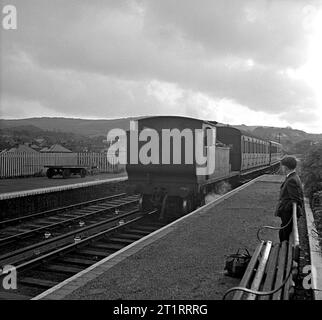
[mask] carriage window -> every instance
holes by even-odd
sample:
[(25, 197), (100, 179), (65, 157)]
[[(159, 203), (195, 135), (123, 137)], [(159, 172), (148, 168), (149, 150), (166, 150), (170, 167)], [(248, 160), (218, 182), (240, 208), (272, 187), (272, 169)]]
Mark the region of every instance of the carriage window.
[(203, 145), (206, 146), (207, 146), (207, 128), (204, 129), (204, 130)]
[[(204, 133), (203, 140), (203, 145), (205, 146), (209, 146), (216, 145), (216, 131), (215, 129), (210, 127), (208, 127), (204, 128), (204, 130), (203, 135)], [(208, 143), (207, 135), (207, 131), (210, 130), (211, 130), (210, 135), (211, 133), (210, 137), (210, 141)]]

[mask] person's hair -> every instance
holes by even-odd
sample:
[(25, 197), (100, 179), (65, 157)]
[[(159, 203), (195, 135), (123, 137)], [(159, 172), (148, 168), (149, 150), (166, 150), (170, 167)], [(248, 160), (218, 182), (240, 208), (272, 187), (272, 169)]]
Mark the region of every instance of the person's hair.
[(289, 156), (285, 156), (281, 161), (281, 165), (283, 165), (287, 167), (288, 169), (293, 170), (295, 169), (297, 165), (297, 161), (295, 157)]

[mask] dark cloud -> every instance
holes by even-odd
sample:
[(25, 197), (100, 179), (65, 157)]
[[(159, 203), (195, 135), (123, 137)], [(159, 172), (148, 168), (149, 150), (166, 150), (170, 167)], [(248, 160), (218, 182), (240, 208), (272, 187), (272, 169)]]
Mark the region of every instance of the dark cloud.
[[(41, 105), (48, 110), (70, 115), (111, 117), (129, 115), (160, 113), (178, 113), (196, 116), (204, 115), (200, 110), (200, 95), (214, 100), (227, 99), (255, 111), (261, 111), (272, 114), (292, 114), (289, 121), (295, 121), (295, 114), (305, 122), (309, 122), (310, 118), (301, 115), (317, 106), (313, 93), (303, 80), (291, 76), (285, 71), (298, 68), (306, 62), (308, 41), (311, 30), (308, 22), (316, 1), (215, 0), (204, 0), (200, 2), (189, 0), (89, 1), (31, 0), (11, 1), (18, 9), (18, 31), (2, 31), (1, 76), (2, 94), (8, 107), (13, 100), (33, 102)], [(156, 81), (165, 88), (170, 87), (179, 94), (171, 103), (165, 98), (150, 90), (150, 84)]]
[(171, 26), (175, 29), (179, 29), (185, 38), (201, 44), (207, 51), (209, 55), (230, 55), (246, 59), (250, 58), (260, 64), (296, 67), (303, 63), (306, 57), (307, 37), (304, 21), (310, 12), (306, 9), (310, 1), (282, 1), (226, 0), (222, 1), (204, 0), (197, 5), (195, 0), (181, 0), (177, 1), (165, 0), (163, 1), (146, 1), (148, 14), (146, 20), (149, 27), (156, 26), (156, 31), (163, 26)]

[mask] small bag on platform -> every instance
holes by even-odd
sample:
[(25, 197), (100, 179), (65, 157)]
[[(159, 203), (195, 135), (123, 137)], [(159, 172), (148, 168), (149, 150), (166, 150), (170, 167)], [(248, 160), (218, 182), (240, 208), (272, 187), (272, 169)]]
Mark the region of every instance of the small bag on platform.
[(238, 249), (235, 254), (231, 254), (226, 257), (225, 266), (224, 270), (226, 271), (226, 275), (227, 275), (232, 277), (241, 278), (246, 270), (246, 269), (251, 258), (251, 256), (246, 248), (242, 249), (244, 250)]

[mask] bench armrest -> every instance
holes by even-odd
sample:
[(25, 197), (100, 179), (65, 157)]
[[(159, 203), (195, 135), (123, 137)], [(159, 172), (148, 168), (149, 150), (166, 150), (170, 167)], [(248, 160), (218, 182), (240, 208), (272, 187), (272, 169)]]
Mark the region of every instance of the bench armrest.
[(259, 296), (271, 295), (280, 290), (283, 288), (289, 279), (289, 278), (292, 273), (293, 268), (290, 268), (289, 272), (287, 276), (279, 287), (274, 289), (275, 290), (267, 291), (259, 291), (250, 289), (243, 287), (234, 287), (226, 291), (222, 299), (223, 300), (225, 300), (228, 294), (235, 291), (241, 291)]
[(292, 235), (293, 239), (293, 248), (294, 252), (293, 257), (294, 255), (294, 260), (297, 261), (299, 260), (300, 251), (299, 240), (299, 235), (297, 219), (297, 205), (294, 201), (293, 203), (293, 210), (292, 214), (293, 226), (293, 230)]
[(296, 202), (293, 202), (292, 205), (292, 216), (291, 218), (286, 225), (282, 227), (264, 226), (260, 227), (257, 232), (257, 237), (258, 241), (262, 241), (264, 240), (260, 238), (260, 232), (265, 229), (276, 230), (281, 230), (285, 228), (293, 221), (293, 230), (292, 234), (294, 247), (299, 247), (299, 236), (297, 220), (297, 206)]
[(265, 226), (260, 227), (257, 232), (257, 237), (258, 241), (263, 241), (265, 240), (261, 239), (259, 235), (262, 230), (266, 229), (277, 230), (281, 230), (285, 228), (291, 223), (292, 219), (292, 217), (287, 224), (285, 226), (281, 227)]

